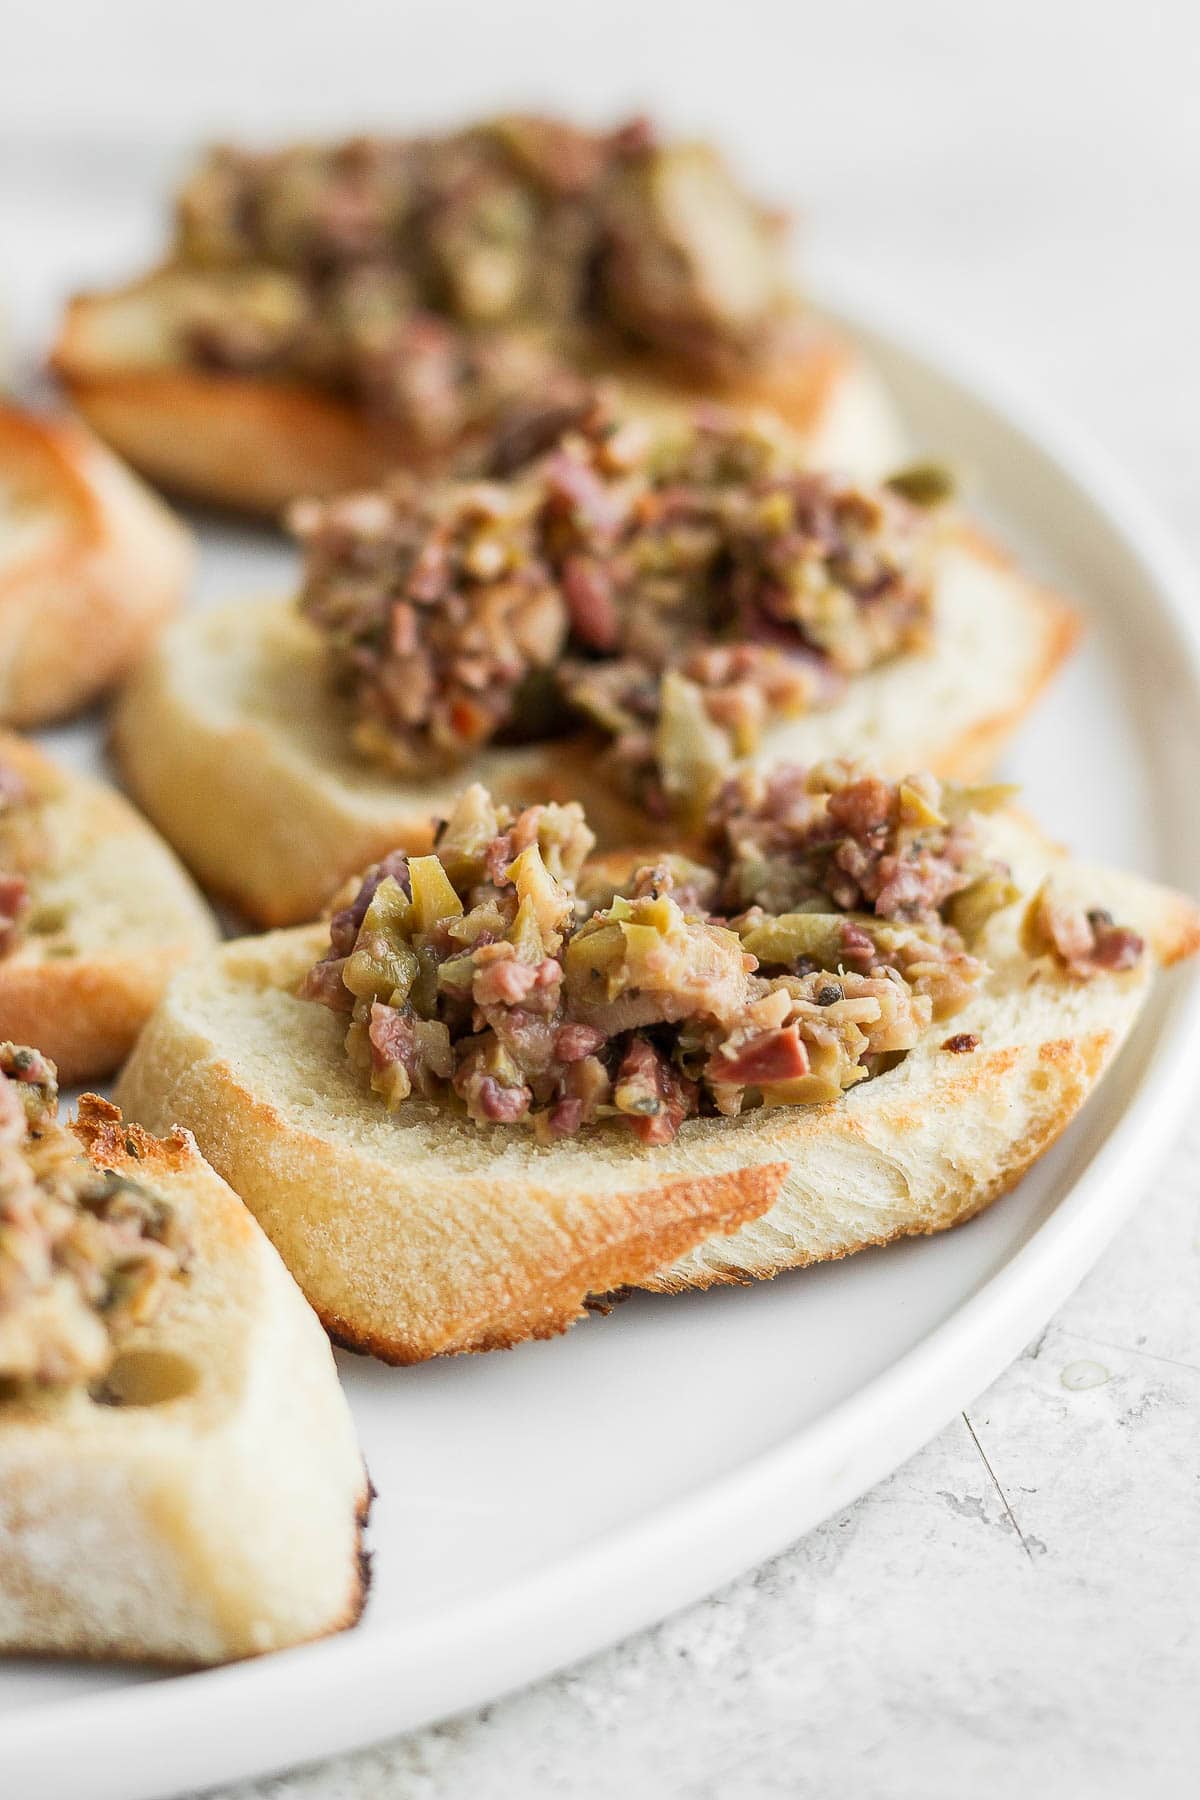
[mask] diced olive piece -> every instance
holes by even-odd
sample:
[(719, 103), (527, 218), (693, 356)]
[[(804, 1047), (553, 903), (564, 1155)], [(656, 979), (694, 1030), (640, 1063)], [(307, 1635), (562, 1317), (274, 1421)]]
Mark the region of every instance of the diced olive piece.
[(408, 945), (393, 945), (383, 936), (367, 937), (360, 933), (359, 945), (347, 961), (342, 978), (347, 989), (359, 999), (372, 998), (399, 1005), (407, 998), (419, 969), (416, 955)]
[(486, 900), (473, 908), (460, 919), (448, 921), (445, 925), (447, 935), (454, 941), (470, 947), (476, 945), (484, 933), (488, 933), (493, 940), (504, 936), (508, 923), (507, 916), (493, 900)]
[(555, 880), (575, 882), (596, 842), (595, 835), (586, 823), (582, 807), (576, 801), (563, 805), (552, 803), (543, 808), (539, 821), (537, 843), (543, 862)]
[(743, 948), (758, 959), (761, 965), (789, 967), (805, 957), (825, 968), (835, 970), (841, 961), (844, 915), (812, 912), (797, 912), (767, 918), (742, 935)]
[(411, 928), (412, 905), (400, 884), (393, 876), (386, 876), (376, 889), (364, 917), (362, 930), (376, 931), (398, 937), (406, 935)]
[(928, 799), (918, 788), (907, 783), (901, 783), (898, 791), (901, 819), (905, 825), (923, 828), (944, 828), (948, 822), (945, 816), (932, 805)]
[(438, 996), (438, 980), (439, 962), (436, 954), (430, 946), (418, 944), (414, 946), (417, 965), (417, 972), (409, 994), (410, 1003), (417, 1014), (424, 1018), (430, 1018), (436, 1011)]
[(543, 953), (555, 953), (561, 943), (564, 929), (571, 916), (573, 905), (571, 894), (548, 872), (537, 844), (531, 844), (517, 857), (509, 869), (509, 877), (515, 885), (523, 910), (528, 905), (545, 947)]
[(660, 149), (629, 167), (614, 196), (614, 213), (618, 221), (619, 249), (608, 272), (612, 307), (629, 326), (650, 336), (705, 328), (747, 333), (766, 317), (781, 291), (782, 271), (775, 235), (761, 213), (738, 188), (718, 156), (705, 145), (693, 144)]
[(393, 1111), (412, 1094), (412, 1081), (404, 1064), (398, 1060), (372, 1072), (370, 1087), (383, 1097), (389, 1111)]
[(358, 998), (375, 998), (398, 1004), (406, 998), (418, 971), (417, 957), (405, 940), (412, 908), (403, 890), (393, 877), (387, 877), (379, 886), (365, 915), (355, 950), (348, 959), (343, 974), (344, 985)]
[(412, 890), (412, 930), (427, 932), (444, 919), (461, 917), (465, 909), (437, 854), (413, 858), (409, 865), (409, 877)]
[(440, 990), (460, 998), (470, 997), (475, 971), (475, 963), (472, 956), (465, 955), (449, 959), (438, 967), (438, 985)]
[(498, 830), (496, 810), (486, 789), (480, 783), (473, 783), (462, 792), (437, 839), (437, 855), (451, 882), (464, 888), (475, 884), (482, 879), (484, 871), (483, 855)]
[(656, 897), (643, 897), (632, 903), (630, 918), (638, 926), (647, 928), (660, 935), (679, 928), (683, 922), (679, 908), (669, 896), (661, 895)]
[(655, 752), (664, 791), (683, 822), (700, 823), (732, 760), (730, 742), (725, 732), (711, 719), (700, 688), (674, 671), (666, 673), (661, 684), (661, 708), (656, 733)]
[(506, 938), (515, 947), (519, 961), (534, 965), (541, 962), (548, 952), (535, 904), (531, 897), (527, 896), (520, 902), (516, 916)]
[(619, 974), (625, 957), (625, 940), (620, 925), (607, 921), (586, 926), (567, 942), (564, 960), (564, 986), (570, 1000), (595, 1003), (601, 997), (610, 997), (610, 985), (616, 976), (619, 989)]
[(998, 874), (987, 874), (950, 899), (945, 909), (946, 918), (968, 944), (972, 943), (993, 915), (1011, 904), (1020, 897), (1020, 891), (1010, 879)]
[(810, 1074), (779, 1083), (765, 1085), (761, 1090), (763, 1102), (766, 1107), (827, 1104), (840, 1098), (843, 1090), (838, 1084), (823, 1079), (815, 1075)]
[(923, 507), (932, 507), (952, 500), (957, 490), (957, 481), (954, 473), (948, 466), (932, 461), (912, 463), (894, 474), (888, 479), (887, 486), (912, 504)]
[(487, 1040), (480, 1058), (480, 1065), (484, 1072), (492, 1076), (503, 1086), (520, 1088), (525, 1085), (521, 1068), (512, 1055), (494, 1035)]

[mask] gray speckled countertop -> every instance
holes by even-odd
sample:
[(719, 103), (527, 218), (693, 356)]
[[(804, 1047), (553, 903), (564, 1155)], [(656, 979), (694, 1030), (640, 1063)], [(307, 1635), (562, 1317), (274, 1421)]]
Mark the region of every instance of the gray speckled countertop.
[[(770, 1563), (680, 1616), (526, 1692), (409, 1738), (304, 1772), (222, 1792), (221, 1800), (472, 1800), (613, 1794), (719, 1800), (773, 1796), (999, 1800), (1021, 1792), (1064, 1800), (1196, 1794), (1200, 1776), (1200, 1117), (1134, 1218), (1072, 1300), (995, 1386), (891, 1478)], [(925, 0), (918, 9), (854, 0), (835, 7), (747, 0), (736, 9), (617, 1), (595, 12), (518, 0), (491, 23), (459, 0), (397, 8), (365, 0), (352, 11), (411, 73), (432, 46), (426, 113), (484, 104), (495, 81), (607, 112), (631, 95), (666, 97), (678, 117), (711, 124), (781, 191), (803, 194), (817, 261), (850, 268), (916, 315), (945, 322), (1079, 420), (1140, 481), (1194, 551), (1200, 553), (1200, 206), (1200, 14), (1183, 0), (1151, 5), (1124, 0)], [(197, 51), (188, 86), (149, 92), (149, 122), (162, 129), (279, 111), (284, 91), (307, 120), (353, 116), (356, 79), (365, 113), (396, 117), (413, 93), (381, 56), (331, 85), (309, 19), (266, 98), (252, 58)], [(79, 71), (66, 70), (63, 104), (101, 125), (105, 96)], [(187, 40), (226, 0), (153, 10)], [(42, 99), (14, 89), (3, 130), (40, 125)], [(104, 13), (153, 15), (147, 0), (117, 0)], [(468, 60), (453, 48), (471, 31), (487, 40)], [(33, 33), (40, 9), (14, 0)]]

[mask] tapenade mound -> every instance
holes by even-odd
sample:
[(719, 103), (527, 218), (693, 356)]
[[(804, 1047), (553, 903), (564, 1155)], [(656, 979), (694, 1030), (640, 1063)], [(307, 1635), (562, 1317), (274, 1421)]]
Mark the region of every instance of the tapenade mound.
[[(74, 301), (54, 357), (77, 402), (130, 456), (166, 480), (249, 505), (276, 505), (300, 492), (336, 492), (398, 462), (430, 467), (534, 395), (569, 392), (597, 369), (627, 375), (637, 403), (658, 411), (699, 395), (753, 398), (787, 413), (796, 427), (855, 468), (876, 472), (900, 440), (886, 401), (852, 351), (801, 312), (790, 282), (785, 219), (752, 199), (709, 145), (665, 142), (643, 118), (604, 132), (532, 116), (508, 116), (437, 136), (361, 138), (259, 151), (220, 146), (205, 154), (177, 196), (173, 237), (164, 266), (133, 287)], [(171, 446), (163, 429), (172, 401), (200, 438)], [(234, 460), (238, 438), (262, 454)]]
[[(698, 862), (668, 857), (637, 867), (625, 887), (593, 908), (577, 887), (594, 840), (577, 805), (497, 810), (480, 786), (468, 789), (425, 858), (394, 855), (375, 867), (331, 924), (329, 954), (309, 973), (303, 994), (349, 1014), (348, 1055), (391, 1108), (414, 1095), (456, 1101), (480, 1124), (525, 1122), (547, 1143), (609, 1118), (621, 1122), (645, 1144), (670, 1143), (685, 1119), (698, 1115), (736, 1116), (751, 1105), (823, 1105), (900, 1060), (932, 1025), (960, 1011), (987, 973), (969, 946), (993, 912), (1018, 898), (1005, 869), (979, 849), (975, 809), (1004, 799), (1008, 790), (956, 791), (923, 774), (895, 784), (840, 764), (732, 779), (718, 797)], [(1131, 968), (1145, 949), (1136, 933), (1109, 925), (1076, 948), (1073, 917), (1062, 908), (1046, 941), (1076, 976)], [(1040, 897), (1032, 930), (1046, 931)]]
[(128, 789), (204, 882), (261, 925), (315, 918), (344, 880), (395, 848), (423, 854), (466, 781), (478, 781), (503, 804), (579, 800), (602, 843), (632, 843), (693, 828), (735, 760), (813, 764), (834, 756), (859, 756), (895, 776), (914, 766), (960, 781), (985, 778), (998, 752), (1072, 646), (1078, 624), (1070, 607), (1029, 579), (945, 499), (946, 481), (928, 464), (874, 486), (806, 467), (797, 439), (768, 415), (708, 407), (654, 429), (592, 392), (570, 404), (531, 407), (448, 477), (395, 476), (381, 488), (291, 509), (307, 553), (301, 599), (242, 599), (191, 614), (166, 633), (123, 691), (114, 714), (113, 745)]
[[(359, 139), (261, 152), (219, 146), (191, 174), (178, 197), (172, 263), (193, 278), (180, 297), (187, 351), (200, 366), (246, 371), (303, 373), (400, 420), (417, 436), (451, 442), (566, 365), (575, 338), (600, 335), (669, 353), (704, 370), (735, 368), (768, 356), (789, 311), (782, 217), (756, 205), (709, 146), (664, 144), (645, 118), (599, 133), (543, 118), (511, 116), (443, 136)], [(550, 334), (543, 353), (514, 334), (523, 330)]]
[(754, 753), (768, 724), (834, 702), (849, 679), (895, 656), (924, 649), (930, 633), (937, 515), (886, 486), (867, 488), (803, 469), (798, 444), (772, 419), (708, 411), (673, 433), (657, 434), (591, 395), (570, 408), (551, 408), (524, 421), (516, 450), (503, 435), (493, 443), (483, 477), (435, 483), (399, 476), (381, 491), (296, 506), (291, 518), (308, 554), (300, 607), (329, 640), (336, 675), (353, 700), (356, 747), (407, 775), (454, 766), (497, 737), (529, 741), (586, 723), (609, 740), (611, 771), (647, 810), (664, 817), (672, 801), (702, 808), (733, 758)]
[(55, 1066), (34, 1049), (0, 1043), (0, 1383), (95, 1383), (108, 1371), (122, 1337), (136, 1324), (146, 1324), (158, 1309), (167, 1282), (185, 1272), (189, 1255), (187, 1227), (162, 1197), (126, 1175), (97, 1169), (83, 1154), (76, 1139), (56, 1120), (57, 1082)]

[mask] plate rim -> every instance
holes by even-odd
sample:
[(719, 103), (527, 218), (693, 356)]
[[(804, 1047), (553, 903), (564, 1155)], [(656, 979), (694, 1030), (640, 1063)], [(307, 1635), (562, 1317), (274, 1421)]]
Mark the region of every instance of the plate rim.
[[(38, 1705), (0, 1719), (0, 1769), (47, 1799), (81, 1800), (78, 1744), (89, 1745), (88, 1793), (95, 1800), (141, 1800), (224, 1781), (249, 1779), (396, 1735), (507, 1693), (650, 1625), (781, 1550), (891, 1472), (1007, 1366), (1088, 1270), (1147, 1189), (1194, 1099), (1188, 1052), (1200, 1048), (1200, 973), (1183, 974), (1139, 1085), (1091, 1159), (1047, 1217), (984, 1283), (889, 1367), (817, 1418), (686, 1496), (657, 1506), (541, 1569), (416, 1624), (396, 1623), (360, 1638), (351, 1633), (253, 1661)], [(1186, 553), (1135, 482), (1078, 427), (939, 323), (937, 340), (892, 305), (880, 306), (844, 278), (809, 282), (817, 305), (855, 334), (877, 338), (1031, 445), (1120, 540), (1151, 588), (1193, 694), (1200, 698), (1200, 587)], [(819, 1502), (798, 1519), (788, 1497), (815, 1484), (822, 1486)], [(237, 1720), (237, 1734), (221, 1735), (221, 1719)], [(444, 1675), (456, 1663), (450, 1695)]]

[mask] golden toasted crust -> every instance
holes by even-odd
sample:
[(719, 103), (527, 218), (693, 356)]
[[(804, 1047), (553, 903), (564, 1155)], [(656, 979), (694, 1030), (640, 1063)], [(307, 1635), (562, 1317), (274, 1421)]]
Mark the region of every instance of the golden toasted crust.
[(111, 1102), (85, 1095), (74, 1131), (91, 1162), (149, 1185), (178, 1211), (193, 1252), (186, 1276), (171, 1283), (156, 1315), (122, 1339), (103, 1401), (79, 1390), (26, 1390), (0, 1398), (0, 1651), (204, 1664), (246, 1656), (318, 1638), (353, 1623), (361, 1613), (368, 1577), (361, 1536), (371, 1495), (326, 1338), (270, 1246), (242, 1203), (203, 1160), (186, 1132), (161, 1141), (123, 1120)]
[(135, 1122), (125, 1122), (120, 1107), (110, 1100), (93, 1092), (81, 1095), (75, 1116), (67, 1125), (96, 1168), (126, 1171), (131, 1164), (137, 1163), (143, 1175), (162, 1177), (201, 1167), (203, 1162), (191, 1133), (177, 1128), (162, 1138), (156, 1137)]
[(0, 731), (0, 763), (20, 773), (30, 794), (9, 825), (0, 817), (0, 869), (26, 878), (31, 901), (27, 925), (15, 949), (0, 959), (0, 1039), (35, 1044), (55, 1061), (64, 1084), (96, 1078), (111, 1072), (126, 1055), (174, 969), (189, 956), (213, 943), (218, 935), (210, 913), (170, 851), (123, 797), (101, 784), (59, 768), (34, 745)]
[[(403, 431), (309, 384), (204, 371), (181, 363), (167, 331), (155, 345), (154, 294), (160, 271), (122, 291), (79, 295), (68, 306), (51, 364), (75, 405), (98, 433), (144, 474), (171, 490), (243, 509), (274, 514), (297, 495), (324, 495), (376, 482), (397, 466), (420, 469), (444, 458), (462, 444), (434, 453)], [(661, 415), (705, 401), (774, 408), (802, 434), (859, 466), (854, 449), (860, 440), (866, 470), (875, 475), (900, 453), (901, 435), (880, 395), (865, 396), (861, 362), (846, 344), (823, 327), (813, 326), (767, 370), (740, 380), (705, 382), (664, 358), (622, 358), (595, 370), (625, 388), (631, 406)], [(122, 307), (142, 309), (116, 344), (109, 342), (108, 318)]]
[(194, 555), (190, 534), (93, 436), (74, 421), (39, 417), (10, 406), (0, 406), (0, 720), (25, 727), (62, 717), (92, 700), (130, 667), (180, 601), (190, 578)]
[[(752, 1279), (907, 1235), (938, 1231), (971, 1216), (1010, 1187), (1071, 1120), (1130, 1029), (1150, 989), (1154, 968), (1200, 948), (1200, 919), (1192, 902), (1136, 878), (1066, 863), (1016, 816), (989, 820), (993, 847), (1031, 894), (1049, 871), (1064, 894), (1107, 909), (1145, 934), (1152, 951), (1133, 973), (1080, 982), (1021, 948), (1019, 903), (994, 918), (981, 945), (992, 974), (964, 1011), (894, 1068), (828, 1107), (760, 1109), (731, 1120), (691, 1120), (671, 1145), (646, 1149), (617, 1126), (597, 1127), (561, 1144), (538, 1146), (519, 1130), (480, 1130), (440, 1107), (408, 1101), (390, 1115), (343, 1055), (344, 1020), (294, 996), (297, 982), (327, 941), (320, 927), (233, 943), (174, 981), (121, 1078), (126, 1110), (157, 1128), (180, 1119), (250, 1205), (333, 1333), (354, 1346), (402, 1362), (454, 1350), (493, 1348), (564, 1329), (589, 1295), (626, 1284), (665, 1291)], [(679, 1232), (690, 1247), (667, 1248)]]
[(117, 1068), (130, 1049), (177, 965), (198, 946), (183, 945), (136, 956), (82, 959), (60, 964), (0, 962), (0, 1039), (20, 1043), (38, 1040), (57, 1066), (62, 1083), (69, 1085), (107, 1075)]
[(180, 368), (78, 379), (60, 366), (59, 370), (72, 403), (98, 434), (146, 477), (168, 490), (186, 497), (275, 517), (298, 495), (326, 496), (357, 487), (372, 486), (397, 466), (418, 468), (429, 459), (410, 441), (332, 396), (296, 384), (217, 376)]
[[(446, 1335), (438, 1339), (364, 1329), (353, 1320), (316, 1308), (329, 1335), (342, 1347), (400, 1366), (427, 1359), (430, 1355), (505, 1349), (531, 1338), (547, 1339), (561, 1334), (582, 1316), (587, 1299), (626, 1287), (647, 1285), (657, 1268), (681, 1255), (700, 1239), (731, 1232), (769, 1210), (786, 1172), (786, 1164), (778, 1163), (728, 1171), (713, 1177), (672, 1182), (617, 1197), (615, 1209), (592, 1221), (593, 1233), (579, 1235), (564, 1268), (526, 1267), (489, 1294), (483, 1318), (477, 1308), (445, 1321)], [(494, 1201), (502, 1209), (512, 1196), (501, 1190)], [(534, 1190), (530, 1196), (537, 1203), (541, 1198)]]

